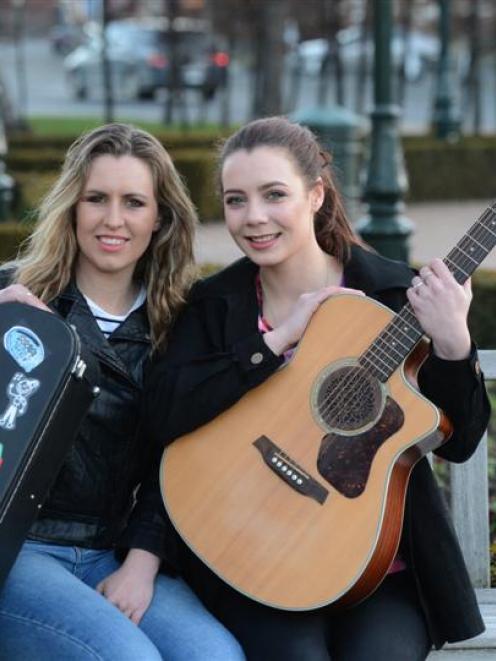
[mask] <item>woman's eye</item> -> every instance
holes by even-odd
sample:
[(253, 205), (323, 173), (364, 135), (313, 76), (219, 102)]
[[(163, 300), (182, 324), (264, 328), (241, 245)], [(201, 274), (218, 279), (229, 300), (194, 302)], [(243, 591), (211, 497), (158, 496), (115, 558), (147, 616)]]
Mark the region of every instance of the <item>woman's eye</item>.
[(274, 191), (269, 191), (267, 194), (267, 199), (275, 201), (279, 200), (284, 197), (285, 197), (285, 193), (282, 191), (272, 190)]
[(104, 197), (103, 195), (97, 194), (91, 194), (89, 195), (84, 197), (83, 200), (90, 203), (100, 203), (103, 201)]
[(142, 200), (135, 198), (129, 198), (126, 203), (128, 207), (135, 208), (139, 208), (143, 206), (144, 206), (144, 202)]
[(238, 206), (242, 204), (243, 200), (244, 199), (240, 196), (232, 196), (225, 198), (225, 204), (228, 206)]

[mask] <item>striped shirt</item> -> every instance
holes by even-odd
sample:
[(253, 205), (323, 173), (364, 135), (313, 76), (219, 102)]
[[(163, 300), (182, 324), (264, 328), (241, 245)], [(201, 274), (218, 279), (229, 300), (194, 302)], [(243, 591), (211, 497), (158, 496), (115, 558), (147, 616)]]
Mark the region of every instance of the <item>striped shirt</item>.
[(106, 311), (88, 297), (84, 296), (89, 308), (93, 315), (100, 329), (106, 338), (107, 338), (120, 326), (131, 313), (142, 305), (146, 298), (146, 290), (142, 286), (134, 302), (128, 311), (122, 315), (115, 315)]

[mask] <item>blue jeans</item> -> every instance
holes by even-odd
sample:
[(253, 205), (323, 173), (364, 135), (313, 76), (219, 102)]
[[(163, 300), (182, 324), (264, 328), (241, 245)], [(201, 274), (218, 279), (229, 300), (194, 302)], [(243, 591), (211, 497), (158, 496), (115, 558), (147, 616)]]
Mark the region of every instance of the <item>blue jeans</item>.
[(182, 579), (163, 575), (157, 576), (153, 600), (138, 627), (94, 589), (99, 582), (118, 568), (119, 564), (111, 550), (93, 550), (27, 541), (24, 545), (0, 593), (0, 661), (159, 661), (239, 661), (245, 658), (239, 645), (229, 632), (210, 614)]

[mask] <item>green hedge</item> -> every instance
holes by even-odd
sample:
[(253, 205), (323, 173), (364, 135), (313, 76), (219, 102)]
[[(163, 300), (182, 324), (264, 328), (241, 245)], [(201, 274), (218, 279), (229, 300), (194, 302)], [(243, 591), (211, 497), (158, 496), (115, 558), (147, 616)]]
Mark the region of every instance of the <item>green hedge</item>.
[(28, 223), (23, 223), (8, 222), (4, 223), (0, 223), (0, 264), (14, 258), (16, 255), (20, 245), (29, 235), (31, 227)]
[(408, 200), (415, 201), (490, 198), (496, 197), (496, 136), (476, 137), (470, 136), (452, 144), (428, 137), (404, 138), (403, 142), (405, 161), (409, 179), (409, 187)]
[(469, 326), (474, 338), (479, 346), (490, 349), (496, 348), (496, 271), (481, 269), (474, 274), (473, 279), (473, 292), (474, 296), (469, 315)]
[[(481, 138), (467, 137), (454, 144), (439, 141), (428, 137), (403, 137), (404, 154), (409, 178), (408, 201), (496, 198), (496, 135)], [(215, 143), (220, 136), (210, 133), (187, 132), (158, 134), (159, 138), (168, 149), (185, 180), (202, 220), (220, 219), (221, 213), (220, 202), (216, 199), (214, 178), (215, 160)], [(19, 181), (21, 192), (16, 213), (18, 217), (35, 206), (39, 198), (39, 192), (46, 190), (46, 182), (52, 181), (62, 162), (65, 151), (72, 139), (65, 137), (27, 136), (11, 139), (9, 152), (6, 160), (8, 171)]]
[(55, 170), (58, 171), (62, 165), (64, 158), (65, 150), (45, 147), (38, 149), (34, 147), (24, 148), (10, 149), (5, 159), (7, 170), (15, 176), (19, 173), (32, 171), (41, 172), (51, 171)]
[[(217, 131), (196, 129), (177, 132), (171, 131), (158, 132), (154, 131), (153, 133), (162, 143), (166, 148), (171, 150), (182, 149), (213, 149), (219, 141), (228, 136), (230, 132), (226, 130), (221, 130)], [(9, 139), (9, 148), (13, 151), (28, 149), (59, 150), (65, 152), (75, 139), (75, 136), (59, 135), (39, 135), (31, 133), (14, 133)]]

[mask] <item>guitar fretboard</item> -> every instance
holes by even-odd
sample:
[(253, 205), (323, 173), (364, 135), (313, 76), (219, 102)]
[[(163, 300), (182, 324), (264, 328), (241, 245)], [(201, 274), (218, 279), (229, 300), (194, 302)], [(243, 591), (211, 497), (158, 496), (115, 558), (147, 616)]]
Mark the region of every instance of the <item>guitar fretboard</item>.
[[(424, 334), (410, 304), (408, 302), (394, 317), (359, 359), (359, 363), (381, 381), (386, 381), (418, 343)], [(495, 203), (486, 209), (474, 224), (443, 260), (459, 284), (463, 284), (482, 262), (496, 244), (496, 216)]]

